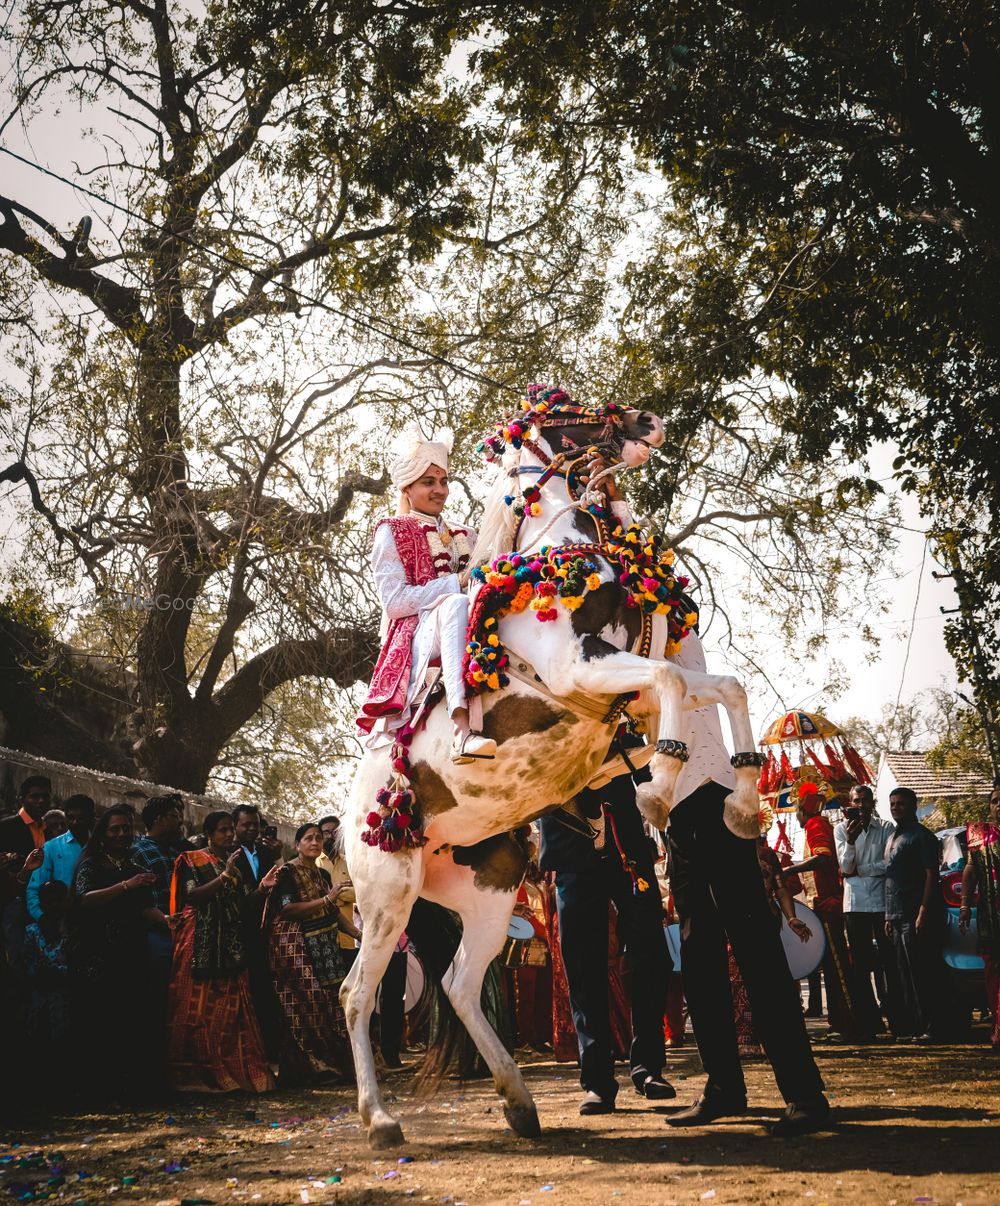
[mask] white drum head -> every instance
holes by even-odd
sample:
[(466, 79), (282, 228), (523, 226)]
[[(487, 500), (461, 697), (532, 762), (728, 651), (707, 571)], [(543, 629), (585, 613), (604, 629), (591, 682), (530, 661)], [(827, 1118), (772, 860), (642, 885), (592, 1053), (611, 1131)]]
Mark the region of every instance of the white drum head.
[(804, 942), (789, 928), (787, 921), (783, 918), (780, 935), (791, 974), (794, 979), (799, 980), (807, 977), (821, 965), (826, 949), (826, 938), (821, 921), (814, 911), (796, 899), (794, 903), (796, 917), (807, 925), (811, 933), (810, 941)]
[(529, 941), (535, 937), (535, 929), (529, 920), (517, 914), (513, 914), (509, 923), (507, 933), (508, 937), (523, 941)]
[(421, 962), (412, 949), (407, 950), (407, 965), (404, 998), (404, 1012), (410, 1012), (419, 1002), (424, 990), (425, 977)]
[(679, 973), (681, 969), (681, 946), (680, 927), (678, 923), (664, 924), (664, 932), (668, 949), (673, 965), (673, 970)]

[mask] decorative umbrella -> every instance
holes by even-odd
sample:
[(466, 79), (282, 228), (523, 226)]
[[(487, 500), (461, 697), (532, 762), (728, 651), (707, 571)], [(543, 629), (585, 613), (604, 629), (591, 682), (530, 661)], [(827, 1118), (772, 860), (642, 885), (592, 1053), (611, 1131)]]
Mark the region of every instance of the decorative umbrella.
[(767, 758), (758, 782), (758, 790), (762, 800), (779, 813), (794, 811), (798, 796), (797, 786), (805, 780), (815, 784), (829, 804), (846, 793), (856, 784), (869, 784), (875, 781), (873, 771), (849, 742), (841, 728), (820, 714), (796, 710), (787, 713), (770, 724), (760, 740), (761, 747), (767, 749)]
[(843, 730), (820, 714), (809, 713), (802, 711), (790, 711), (771, 724), (760, 741), (760, 745), (776, 745), (795, 740), (802, 741), (841, 735)]

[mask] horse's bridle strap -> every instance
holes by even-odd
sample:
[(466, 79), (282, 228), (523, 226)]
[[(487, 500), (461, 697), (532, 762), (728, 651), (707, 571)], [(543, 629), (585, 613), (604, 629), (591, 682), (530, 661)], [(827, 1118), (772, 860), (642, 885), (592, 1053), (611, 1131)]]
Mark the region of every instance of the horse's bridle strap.
[(544, 684), (537, 674), (533, 665), (522, 658), (511, 657), (505, 669), (508, 676), (523, 682), (583, 718), (610, 724), (617, 724), (617, 719), (613, 722), (606, 720), (610, 705), (616, 702), (612, 697), (595, 695), (578, 691), (557, 695)]

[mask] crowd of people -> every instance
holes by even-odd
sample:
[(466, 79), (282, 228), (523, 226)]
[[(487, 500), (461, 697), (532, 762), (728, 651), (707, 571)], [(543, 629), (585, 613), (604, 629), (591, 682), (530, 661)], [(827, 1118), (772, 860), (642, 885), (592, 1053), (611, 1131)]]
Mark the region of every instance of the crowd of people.
[[(354, 897), (342, 858), (332, 858), (339, 819), (333, 815), (298, 827), (294, 855), (284, 862), (276, 835), (252, 805), (210, 812), (192, 841), (183, 836), (183, 803), (177, 795), (149, 798), (138, 817), (129, 803), (116, 803), (99, 814), (88, 795), (73, 795), (63, 802), (56, 833), (47, 834), (51, 788), (44, 776), (31, 776), (21, 784), (17, 813), (0, 821), (0, 889), (4, 918), (3, 1001), (30, 1051), (32, 1082), (57, 1099), (133, 1101), (157, 1097), (166, 1091), (261, 1091), (328, 1077), (351, 1078), (352, 1064), (338, 992), (360, 935), (351, 914)], [(399, 1061), (390, 1039), (387, 1064)]]
[[(783, 867), (763, 836), (756, 844), (733, 837), (721, 819), (727, 784), (710, 778), (681, 796), (660, 844), (642, 825), (628, 774), (540, 821), (540, 854), (520, 892), (517, 912), (530, 919), (547, 957), (498, 969), (506, 1017), (492, 1019), (509, 1038), (580, 1062), (584, 1115), (615, 1109), (615, 1060), (626, 1059), (636, 1093), (655, 1100), (676, 1096), (664, 1073), (668, 1047), (685, 1043), (685, 1007), (709, 1082), (697, 1104), (669, 1115), (674, 1126), (700, 1125), (747, 1108), (742, 1059), (765, 1053), (799, 1129), (814, 1129), (828, 1112), (803, 1021), (803, 1005), (777, 936), (783, 918), (803, 942), (811, 936), (794, 911), (793, 892), (802, 895), (821, 921), (827, 939), (823, 973), (830, 1036), (869, 1042), (887, 1030), (900, 1041), (948, 1040), (952, 1019), (941, 957), (943, 915), (937, 838), (917, 821), (915, 795), (903, 787), (890, 797), (894, 825), (875, 816), (871, 789), (855, 787), (835, 828), (808, 795), (799, 801), (804, 857)], [(257, 1091), (352, 1077), (350, 1045), (337, 993), (356, 953), (361, 924), (346, 866), (337, 849), (338, 818), (330, 815), (296, 830), (294, 856), (284, 861), (274, 832), (251, 805), (209, 813), (195, 838), (184, 837), (182, 801), (176, 795), (149, 799), (138, 817), (130, 804), (115, 804), (99, 815), (86, 795), (72, 795), (53, 811), (48, 780), (34, 775), (21, 784), (18, 813), (0, 820), (0, 882), (4, 907), (3, 997), (31, 1056), (32, 1081), (62, 1099), (132, 1101), (159, 1097), (167, 1091)], [(960, 920), (966, 926), (975, 904), (994, 1048), (1000, 1050), (998, 884), (1000, 865), (1000, 788), (985, 823), (970, 825)], [(382, 985), (378, 1035), (385, 1067), (400, 1067), (407, 937), (403, 934)], [(683, 927), (683, 976), (672, 967), (662, 925), (675, 915)]]
[[(799, 802), (798, 817), (804, 831), (804, 858), (784, 869), (786, 877), (797, 877), (811, 906), (821, 919), (827, 941), (822, 970), (832, 1040), (870, 1041), (886, 1031), (899, 1041), (947, 1041), (962, 1030), (962, 1017), (972, 1003), (984, 1006), (994, 1015), (993, 1048), (1000, 1048), (1000, 1026), (997, 1022), (997, 982), (996, 891), (1000, 829), (1000, 790), (992, 791), (987, 822), (970, 824), (966, 831), (967, 858), (959, 923), (963, 931), (968, 927), (978, 886), (977, 949), (985, 964), (985, 989), (981, 1001), (959, 1001), (943, 962), (947, 912), (940, 881), (941, 849), (938, 837), (917, 820), (918, 798), (910, 788), (899, 787), (890, 794), (891, 822), (877, 816), (870, 786), (853, 786), (835, 827), (809, 797)], [(811, 983), (810, 1012), (819, 1015), (819, 972)]]

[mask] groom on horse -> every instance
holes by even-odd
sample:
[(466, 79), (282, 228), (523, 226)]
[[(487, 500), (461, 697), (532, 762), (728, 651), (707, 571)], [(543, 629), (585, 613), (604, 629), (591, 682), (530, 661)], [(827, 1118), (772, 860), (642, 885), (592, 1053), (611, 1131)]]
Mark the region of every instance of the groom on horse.
[(447, 428), (428, 441), (414, 423), (389, 473), (399, 493), (396, 515), (380, 521), (375, 530), (371, 565), (382, 610), (382, 648), (357, 723), (373, 749), (391, 742), (394, 735), (416, 716), (426, 696), (429, 669), (441, 667), (433, 679), (442, 681), (454, 732), (451, 757), (456, 764), (491, 759), (496, 755), (496, 741), (471, 731), (463, 672), (469, 604), (459, 578), (468, 567), (477, 534), (469, 528), (443, 520), (443, 512), (449, 493), (448, 467), (453, 435)]

